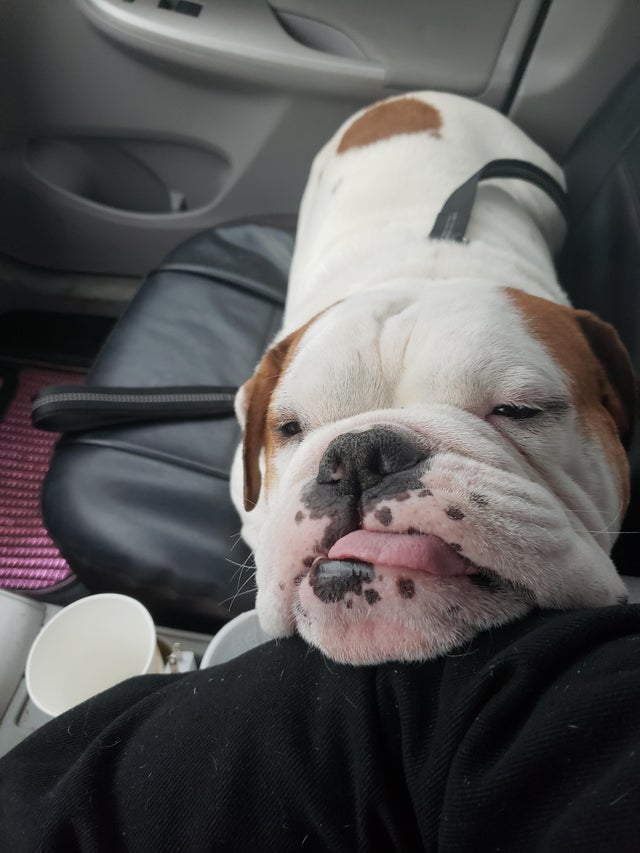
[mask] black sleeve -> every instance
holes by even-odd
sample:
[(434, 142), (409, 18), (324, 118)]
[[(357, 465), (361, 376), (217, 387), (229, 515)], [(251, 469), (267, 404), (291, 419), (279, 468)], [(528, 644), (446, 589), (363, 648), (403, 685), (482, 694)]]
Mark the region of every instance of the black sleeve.
[(225, 665), (182, 676), (145, 676), (123, 683), (47, 724), (0, 761), (0, 849), (16, 853), (90, 851), (296, 851), (520, 851), (638, 851), (640, 798), (640, 608), (631, 606), (568, 614), (538, 614), (506, 628), (484, 634), (456, 653), (426, 664), (355, 667), (335, 665), (297, 639), (269, 643)]

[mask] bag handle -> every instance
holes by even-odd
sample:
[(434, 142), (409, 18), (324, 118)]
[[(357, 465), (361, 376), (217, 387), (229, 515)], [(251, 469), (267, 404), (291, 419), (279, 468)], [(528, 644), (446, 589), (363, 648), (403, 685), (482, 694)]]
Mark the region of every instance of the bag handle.
[(72, 432), (126, 424), (183, 420), (203, 418), (226, 417), (234, 414), (234, 401), (237, 388), (232, 386), (103, 387), (79, 387), (75, 385), (54, 385), (41, 390), (35, 395), (32, 405), (32, 425), (38, 429), (54, 432)]

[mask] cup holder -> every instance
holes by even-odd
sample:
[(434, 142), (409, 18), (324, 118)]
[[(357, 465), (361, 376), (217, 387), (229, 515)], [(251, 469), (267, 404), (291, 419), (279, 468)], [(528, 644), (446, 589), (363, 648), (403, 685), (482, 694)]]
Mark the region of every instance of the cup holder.
[(226, 159), (215, 152), (179, 144), (149, 141), (75, 138), (64, 139), (38, 138), (29, 141), (27, 149), (27, 165), (35, 175), (50, 185), (85, 201), (120, 211), (144, 214), (173, 214), (202, 207), (213, 201), (222, 186), (230, 165)]

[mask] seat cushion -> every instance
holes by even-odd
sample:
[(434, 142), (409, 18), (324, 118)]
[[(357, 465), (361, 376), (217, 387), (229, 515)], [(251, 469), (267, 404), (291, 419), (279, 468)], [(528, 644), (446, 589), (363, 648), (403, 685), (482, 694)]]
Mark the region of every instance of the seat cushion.
[[(118, 427), (67, 436), (59, 442), (43, 491), (43, 513), (46, 525), (76, 574), (93, 591), (111, 590), (132, 594), (144, 602), (159, 622), (213, 631), (221, 621), (253, 606), (252, 569), (239, 570), (251, 556), (239, 538), (240, 521), (229, 499), (229, 468), (240, 436), (235, 417)], [(198, 235), (178, 248), (156, 272), (149, 276), (104, 346), (88, 378), (88, 385), (146, 386), (179, 385), (239, 385), (249, 377), (280, 324), (293, 241), (293, 230), (245, 223)]]

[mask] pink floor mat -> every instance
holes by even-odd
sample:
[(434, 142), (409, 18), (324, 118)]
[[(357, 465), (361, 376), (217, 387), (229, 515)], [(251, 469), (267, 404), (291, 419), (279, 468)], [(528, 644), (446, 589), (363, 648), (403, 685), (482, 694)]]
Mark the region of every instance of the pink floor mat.
[(41, 485), (58, 435), (35, 430), (31, 425), (31, 398), (41, 387), (54, 384), (79, 383), (85, 378), (83, 374), (39, 368), (24, 367), (20, 369), (17, 391), (0, 422), (0, 587), (25, 590), (41, 590), (69, 579), (73, 573), (49, 537), (42, 523), (40, 508)]

